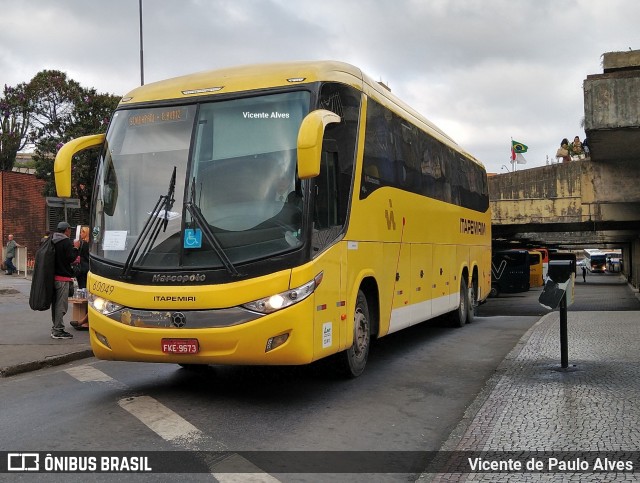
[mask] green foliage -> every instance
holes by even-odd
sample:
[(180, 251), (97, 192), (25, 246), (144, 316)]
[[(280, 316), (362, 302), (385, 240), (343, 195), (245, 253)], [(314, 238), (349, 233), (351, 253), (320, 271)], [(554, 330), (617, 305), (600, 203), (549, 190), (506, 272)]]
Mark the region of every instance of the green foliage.
[[(94, 88), (83, 88), (76, 82), (67, 78), (65, 72), (46, 70), (37, 74), (29, 83), (33, 98), (33, 102), (30, 116), (32, 125), (31, 132), (35, 147), (33, 158), (37, 177), (46, 181), (44, 196), (56, 196), (53, 168), (56, 153), (64, 143), (81, 136), (106, 132), (110, 117), (118, 103), (119, 97), (107, 94), (98, 94)], [(87, 219), (98, 154), (94, 149), (74, 157), (72, 168), (72, 197), (81, 199), (82, 219)]]
[(14, 165), (17, 153), (26, 146), (28, 139), (28, 135), (30, 124), (30, 112), (31, 100), (28, 86), (25, 82), (14, 87), (4, 86), (3, 94), (0, 98), (0, 171), (10, 171)]
[[(94, 88), (82, 88), (78, 82), (68, 78), (64, 72), (53, 70), (43, 70), (34, 76), (30, 83), (23, 83), (14, 87), (4, 86), (3, 94), (0, 98), (0, 170), (11, 170), (14, 165), (17, 153), (29, 145), (34, 147), (33, 164), (37, 177), (46, 181), (43, 196), (56, 196), (53, 168), (56, 153), (63, 144), (80, 136), (105, 133), (110, 119), (119, 101), (119, 97), (108, 94), (99, 94)], [(82, 219), (88, 219), (89, 208), (98, 154), (95, 150), (90, 150), (77, 156), (74, 160), (72, 170), (72, 196), (81, 199)]]

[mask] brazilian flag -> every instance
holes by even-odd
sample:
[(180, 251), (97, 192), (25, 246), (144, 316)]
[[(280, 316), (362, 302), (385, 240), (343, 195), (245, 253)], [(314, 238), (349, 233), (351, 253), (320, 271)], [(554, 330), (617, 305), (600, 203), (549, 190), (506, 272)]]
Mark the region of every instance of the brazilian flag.
[(528, 149), (528, 146), (527, 146), (522, 143), (512, 140), (512, 147), (513, 151), (517, 154), (526, 153)]

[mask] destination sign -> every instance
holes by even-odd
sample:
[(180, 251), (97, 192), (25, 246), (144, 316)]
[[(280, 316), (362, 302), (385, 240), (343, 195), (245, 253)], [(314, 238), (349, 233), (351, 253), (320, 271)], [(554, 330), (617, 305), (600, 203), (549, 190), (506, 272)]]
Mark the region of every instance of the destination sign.
[(136, 127), (154, 124), (172, 122), (181, 122), (187, 120), (188, 112), (187, 108), (170, 108), (166, 109), (151, 109), (147, 111), (135, 111), (128, 119), (128, 123), (129, 127)]

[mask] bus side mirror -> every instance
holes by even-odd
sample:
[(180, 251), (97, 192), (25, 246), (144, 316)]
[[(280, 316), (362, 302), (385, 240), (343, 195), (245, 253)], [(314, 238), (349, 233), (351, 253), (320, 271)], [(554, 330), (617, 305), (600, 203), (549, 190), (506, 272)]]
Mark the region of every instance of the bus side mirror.
[(325, 128), (328, 124), (340, 122), (341, 118), (336, 114), (327, 110), (317, 110), (311, 112), (303, 119), (298, 133), (297, 146), (297, 151), (298, 177), (301, 179), (307, 179), (317, 177), (320, 172), (321, 155)]
[(71, 160), (74, 155), (84, 150), (104, 144), (105, 134), (93, 135), (80, 137), (68, 142), (61, 147), (56, 156), (54, 163), (54, 172), (56, 189), (58, 197), (67, 198), (71, 196)]

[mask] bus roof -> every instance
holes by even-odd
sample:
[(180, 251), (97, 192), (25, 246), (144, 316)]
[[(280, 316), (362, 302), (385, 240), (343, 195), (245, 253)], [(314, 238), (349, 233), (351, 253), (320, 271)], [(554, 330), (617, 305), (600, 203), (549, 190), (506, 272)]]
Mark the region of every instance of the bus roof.
[(119, 107), (132, 106), (142, 103), (188, 99), (197, 97), (287, 86), (322, 81), (332, 81), (344, 83), (356, 88), (415, 124), (445, 144), (481, 165), (483, 164), (465, 150), (439, 128), (384, 87), (366, 75), (358, 68), (350, 64), (337, 61), (300, 61), (296, 62), (257, 64), (240, 66), (200, 72), (150, 83), (136, 88), (127, 93), (120, 101)]
[(594, 249), (584, 249), (585, 254), (594, 255), (605, 254), (600, 249), (596, 248)]

